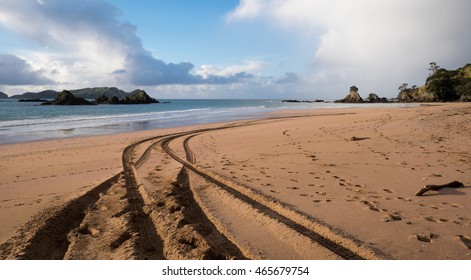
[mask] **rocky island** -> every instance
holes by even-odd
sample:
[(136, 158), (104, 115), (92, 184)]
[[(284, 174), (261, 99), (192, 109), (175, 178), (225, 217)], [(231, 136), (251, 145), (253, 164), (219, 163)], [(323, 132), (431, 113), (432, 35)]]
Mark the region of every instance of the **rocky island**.
[(27, 98), (25, 99), (19, 99), (18, 102), (22, 102), (26, 103), (27, 102), (34, 103), (43, 102), (41, 103), (47, 102), (49, 101), (45, 99), (35, 98)]
[(128, 96), (126, 96), (120, 99), (116, 96), (110, 97), (103, 95), (95, 99), (95, 103), (98, 104), (143, 104), (160, 103), (159, 101), (155, 99), (150, 97), (144, 90), (135, 90)]
[(322, 103), (326, 101), (323, 100), (318, 100), (320, 99), (312, 100), (298, 100), (290, 99), (288, 100), (282, 100), (282, 102), (289, 103)]
[(64, 90), (56, 96), (54, 100), (44, 102), (40, 105), (88, 105), (111, 104), (143, 104), (160, 103), (155, 99), (150, 97), (145, 91), (141, 90), (136, 90), (131, 93), (131, 95), (123, 97), (121, 99), (116, 96), (110, 97), (103, 95), (95, 99), (95, 101), (89, 101), (82, 97), (78, 97), (71, 93), (70, 91)]
[(358, 92), (359, 88), (355, 86), (351, 86), (350, 88), (350, 92), (349, 93), (344, 99), (336, 100), (335, 103), (388, 103), (389, 101), (387, 98), (383, 97), (380, 98), (377, 94), (373, 93), (369, 94), (366, 100), (363, 100), (363, 99)]

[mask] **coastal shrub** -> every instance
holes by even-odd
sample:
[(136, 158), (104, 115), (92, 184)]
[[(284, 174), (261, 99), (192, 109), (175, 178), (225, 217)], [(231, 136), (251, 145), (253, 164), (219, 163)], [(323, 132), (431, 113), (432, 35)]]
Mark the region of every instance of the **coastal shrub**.
[(471, 97), (471, 79), (469, 79), (470, 81), (466, 83), (461, 84), (455, 87), (456, 94), (459, 96), (467, 96)]
[(445, 69), (441, 68), (429, 77), (427, 78), (426, 85), (426, 92), (433, 93), (437, 96), (439, 101), (453, 101), (459, 99), (459, 96), (455, 93), (454, 89), (454, 85), (451, 72)]

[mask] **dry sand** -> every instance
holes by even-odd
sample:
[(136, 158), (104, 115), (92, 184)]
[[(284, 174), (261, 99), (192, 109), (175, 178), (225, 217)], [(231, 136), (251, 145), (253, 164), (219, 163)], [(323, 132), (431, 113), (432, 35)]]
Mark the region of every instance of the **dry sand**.
[[(0, 244), (0, 259), (471, 259), (471, 104), (435, 104), (411, 108), (343, 109), (277, 113), (268, 119), (173, 129), (0, 146)], [(419, 189), (428, 184), (444, 184), (458, 180), (465, 185), (461, 188), (444, 188), (414, 197)]]

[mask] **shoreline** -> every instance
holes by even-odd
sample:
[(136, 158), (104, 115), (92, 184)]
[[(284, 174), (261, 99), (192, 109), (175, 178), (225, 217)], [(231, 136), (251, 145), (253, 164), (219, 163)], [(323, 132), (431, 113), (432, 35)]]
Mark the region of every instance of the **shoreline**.
[[(124, 147), (150, 137), (197, 131), (187, 142), (193, 151), (198, 166), (229, 181), (231, 186), (247, 186), (268, 197), (290, 205), (286, 211), (299, 211), (331, 228), (333, 239), (347, 236), (350, 241), (380, 252), (387, 258), (414, 259), (468, 259), (461, 236), (466, 240), (471, 228), (470, 210), (468, 205), (470, 178), (463, 170), (469, 170), (471, 159), (469, 145), (464, 141), (471, 134), (465, 123), (471, 119), (469, 115), (470, 107), (466, 104), (436, 104), (439, 105), (401, 108), (357, 108), (271, 112), (266, 118), (229, 122), (234, 127), (226, 127), (228, 123), (217, 123), (177, 128), (141, 131), (118, 134), (0, 145), (1, 167), (4, 171), (0, 184), (1, 198), (1, 244), (32, 217), (50, 207), (57, 207), (93, 189), (103, 182), (121, 172)], [(216, 207), (203, 190), (195, 187), (194, 192), (202, 210), (221, 233), (247, 257), (273, 259), (290, 255), (307, 258), (314, 257), (294, 245), (304, 241), (302, 237), (294, 237), (286, 228), (287, 250), (283, 252), (267, 251), (260, 256), (249, 253), (237, 238), (248, 234), (253, 238), (249, 247), (257, 245), (254, 235), (226, 225), (236, 223), (231, 216)], [(143, 205), (151, 204), (161, 190), (158, 186), (169, 184), (178, 176), (181, 165), (166, 156), (159, 160), (150, 149), (148, 159), (134, 171), (150, 198), (142, 198)], [(448, 190), (419, 198), (413, 197), (413, 193), (425, 183), (443, 183), (460, 179), (466, 187), (455, 191)], [(148, 152), (144, 143), (133, 148), (129, 160), (134, 162)], [(168, 146), (181, 158), (185, 153), (178, 138)], [(416, 235), (426, 235), (433, 232), (432, 241), (425, 243), (417, 240)], [(192, 185), (204, 184), (197, 176), (189, 174)], [(371, 224), (377, 229), (377, 234), (367, 231)], [(407, 232), (407, 236), (396, 236), (398, 231)], [(321, 259), (330, 259), (329, 255), (321, 255)], [(227, 199), (222, 192), (220, 199)], [(154, 217), (151, 224), (160, 218)], [(161, 233), (156, 233), (166, 242)]]
[[(283, 103), (279, 100), (173, 100), (168, 104), (158, 104), (156, 109), (153, 105), (134, 105), (127, 107), (120, 105), (103, 105), (99, 108), (95, 107), (82, 115), (81, 107), (74, 106), (68, 110), (63, 106), (51, 108), (56, 114), (45, 114), (43, 110), (36, 110), (39, 108), (14, 104), (17, 114), (26, 108), (33, 110), (31, 119), (18, 120), (13, 116), (7, 116), (11, 120), (0, 123), (0, 144), (26, 143), (31, 141), (63, 139), (86, 136), (94, 136), (179, 127), (250, 119), (255, 118), (262, 118), (268, 113), (289, 110), (320, 110), (334, 108), (343, 109), (353, 107), (363, 108), (374, 107), (408, 107), (417, 105), (405, 104), (382, 104), (378, 103), (358, 104), (343, 104), (329, 103), (300, 105)], [(9, 110), (8, 106), (1, 109)]]

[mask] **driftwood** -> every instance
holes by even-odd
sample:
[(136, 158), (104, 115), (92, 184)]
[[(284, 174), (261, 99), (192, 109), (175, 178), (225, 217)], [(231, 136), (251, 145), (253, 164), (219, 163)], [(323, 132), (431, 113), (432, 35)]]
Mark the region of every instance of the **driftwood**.
[(433, 190), (435, 191), (440, 189), (443, 188), (460, 188), (464, 187), (463, 183), (456, 181), (454, 181), (449, 183), (440, 185), (427, 185), (419, 190), (419, 191), (415, 193), (415, 196), (421, 196), (428, 191)]
[(359, 141), (371, 139), (368, 137), (358, 137), (354, 136), (350, 138), (349, 141)]

